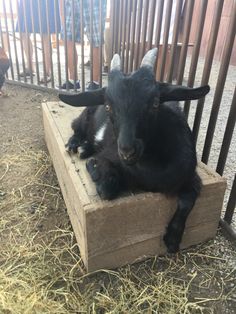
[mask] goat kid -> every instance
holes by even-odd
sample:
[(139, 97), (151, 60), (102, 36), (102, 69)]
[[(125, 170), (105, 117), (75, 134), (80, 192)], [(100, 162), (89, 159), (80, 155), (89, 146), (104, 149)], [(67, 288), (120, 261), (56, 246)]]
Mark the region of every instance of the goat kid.
[(183, 114), (178, 105), (178, 101), (198, 99), (205, 96), (209, 91), (209, 86), (204, 86), (197, 88), (192, 88), (157, 82), (153, 71), (157, 53), (157, 49), (155, 48), (146, 53), (138, 70), (129, 75), (125, 75), (121, 71), (119, 54), (114, 55), (111, 64), (111, 69), (108, 79), (108, 86), (94, 91), (84, 92), (77, 95), (59, 95), (60, 99), (67, 104), (78, 107), (87, 106), (78, 118), (73, 121), (72, 126), (74, 133), (67, 143), (68, 150), (76, 153), (79, 148), (81, 158), (93, 157), (88, 160), (86, 165), (89, 173), (96, 186), (97, 191), (101, 198), (110, 200), (118, 196), (120, 192), (130, 189), (137, 188), (147, 191), (160, 192), (165, 194), (178, 196), (178, 203), (176, 211), (167, 228), (164, 240), (169, 252), (178, 252), (184, 230), (187, 217), (191, 211), (200, 192), (201, 186), (201, 181), (196, 171), (197, 160), (195, 146), (191, 131)]

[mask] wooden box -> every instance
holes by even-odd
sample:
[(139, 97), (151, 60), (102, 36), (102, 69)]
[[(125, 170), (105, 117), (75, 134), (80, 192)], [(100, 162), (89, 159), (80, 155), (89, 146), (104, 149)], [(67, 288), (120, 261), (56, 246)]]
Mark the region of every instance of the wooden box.
[[(65, 148), (65, 143), (72, 134), (71, 121), (80, 114), (81, 109), (67, 106), (59, 102), (43, 104), (43, 115), (46, 141), (60, 185), (68, 211), (75, 235), (79, 245), (82, 258), (88, 271), (92, 271), (103, 268), (115, 268), (128, 263), (132, 263), (153, 255), (165, 254), (166, 250), (163, 240), (165, 229), (176, 208), (176, 198), (170, 198), (158, 193), (143, 193), (124, 195), (113, 201), (102, 201), (96, 193), (95, 187), (88, 174), (85, 167), (85, 161), (80, 160), (77, 155), (70, 155)], [(198, 171), (203, 181), (203, 189), (187, 221), (186, 228), (181, 245), (182, 249), (210, 239), (215, 236), (220, 216), (226, 184), (224, 179), (201, 163), (199, 166)]]

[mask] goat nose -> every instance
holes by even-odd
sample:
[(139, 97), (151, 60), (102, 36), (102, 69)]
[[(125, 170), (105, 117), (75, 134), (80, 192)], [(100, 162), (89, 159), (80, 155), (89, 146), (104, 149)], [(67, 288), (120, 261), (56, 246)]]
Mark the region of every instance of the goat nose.
[(120, 153), (124, 159), (128, 159), (132, 157), (135, 153), (135, 148), (122, 147), (121, 149), (120, 147)]

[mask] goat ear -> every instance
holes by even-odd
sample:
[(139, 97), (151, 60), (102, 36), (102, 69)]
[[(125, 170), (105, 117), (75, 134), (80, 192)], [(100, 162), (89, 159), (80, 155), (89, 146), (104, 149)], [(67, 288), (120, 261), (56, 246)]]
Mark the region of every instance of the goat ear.
[(59, 94), (59, 99), (65, 103), (75, 107), (92, 106), (100, 105), (104, 104), (105, 100), (105, 92), (106, 88), (105, 87), (103, 88), (92, 91), (83, 92), (78, 94), (73, 95), (63, 94)]
[(162, 102), (175, 100), (173, 101), (177, 101), (192, 100), (203, 98), (210, 90), (210, 89), (209, 85), (202, 86), (197, 88), (192, 88), (178, 85), (174, 85), (166, 83), (162, 83), (158, 82), (158, 87), (160, 95), (160, 101)]

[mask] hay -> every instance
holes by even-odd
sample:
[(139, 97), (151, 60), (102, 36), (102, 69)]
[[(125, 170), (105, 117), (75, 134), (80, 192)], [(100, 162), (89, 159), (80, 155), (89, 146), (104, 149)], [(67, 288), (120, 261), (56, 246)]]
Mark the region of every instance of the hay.
[(225, 308), (231, 309), (236, 299), (235, 282), (236, 274), (235, 253), (228, 242), (220, 237), (216, 240), (176, 255), (149, 259), (139, 264), (124, 267), (115, 271), (103, 270), (90, 274), (86, 274), (68, 218), (64, 210), (64, 205), (50, 161), (45, 151), (34, 151), (21, 142), (15, 142), (20, 154), (8, 154), (0, 159), (0, 237), (1, 241), (0, 264), (0, 313), (37, 313), (132, 313), (162, 313), (167, 314), (214, 313), (223, 313)]

